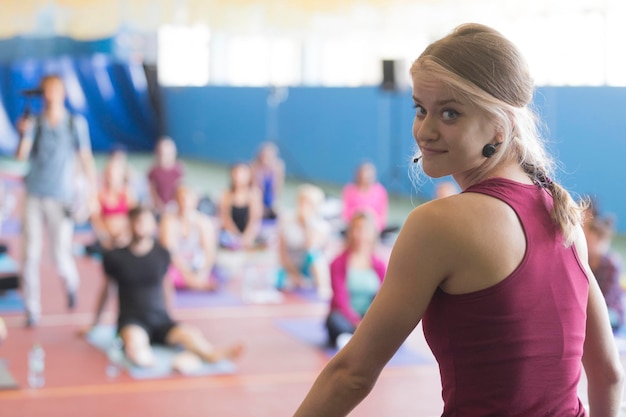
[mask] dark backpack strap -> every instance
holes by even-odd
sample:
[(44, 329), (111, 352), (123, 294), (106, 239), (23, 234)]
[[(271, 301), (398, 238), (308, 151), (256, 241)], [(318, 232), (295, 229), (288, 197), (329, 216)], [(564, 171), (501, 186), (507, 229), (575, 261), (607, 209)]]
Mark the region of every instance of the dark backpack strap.
[[(35, 120), (35, 128), (33, 138), (33, 144), (31, 152), (31, 155), (35, 156), (38, 151), (38, 146), (41, 134), (42, 119), (43, 115), (38, 115)], [(69, 113), (68, 122), (68, 126), (73, 139), (74, 149), (78, 152), (80, 148), (78, 134), (75, 129), (75, 116), (73, 113)]]
[(33, 139), (33, 144), (31, 150), (31, 154), (32, 156), (36, 156), (38, 151), (39, 145), (39, 139), (41, 135), (41, 133), (42, 115), (38, 115), (35, 119), (35, 127), (33, 136), (32, 141)]

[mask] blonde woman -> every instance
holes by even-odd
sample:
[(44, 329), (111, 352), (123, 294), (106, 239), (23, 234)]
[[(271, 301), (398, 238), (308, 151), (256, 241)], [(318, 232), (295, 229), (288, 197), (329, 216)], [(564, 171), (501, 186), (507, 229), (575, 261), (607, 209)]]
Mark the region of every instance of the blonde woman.
[(278, 233), (279, 255), (282, 268), (279, 272), (277, 285), (279, 289), (290, 289), (302, 287), (313, 284), (322, 298), (328, 298), (330, 294), (329, 266), (325, 253), (331, 234), (331, 227), (319, 212), (325, 198), (324, 193), (318, 186), (310, 184), (303, 184), (298, 188), (296, 209), (293, 213), (285, 212), (280, 216)]
[(582, 211), (564, 188), (551, 178), (553, 164), (537, 134), (530, 107), (534, 90), (527, 66), (518, 49), (499, 32), (480, 24), (465, 24), (427, 47), (411, 67), (415, 113), (413, 134), (420, 152), (423, 171), (432, 178), (452, 176), (463, 192), (418, 206), (408, 216), (393, 248), (384, 283), (350, 341), (325, 367), (294, 416), (301, 417), (317, 416), (334, 417), (347, 415), (372, 389), (381, 370), (422, 319), (424, 334), (440, 367), (444, 416), (588, 416), (577, 392), (583, 365), (588, 383), (589, 416), (617, 416), (623, 388), (623, 370), (614, 341), (604, 300), (587, 260), (587, 250), (581, 223)]

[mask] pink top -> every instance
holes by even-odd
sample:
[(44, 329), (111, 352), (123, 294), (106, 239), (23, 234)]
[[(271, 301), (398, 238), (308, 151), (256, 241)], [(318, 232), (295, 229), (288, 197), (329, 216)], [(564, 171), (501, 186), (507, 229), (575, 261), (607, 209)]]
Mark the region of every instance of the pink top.
[(383, 186), (378, 182), (371, 185), (369, 189), (365, 192), (361, 191), (355, 184), (349, 184), (345, 186), (342, 193), (343, 208), (342, 217), (347, 223), (357, 211), (370, 210), (373, 212), (378, 230), (382, 231), (386, 226), (388, 211), (388, 197), (387, 192)]
[(551, 219), (550, 212), (553, 202), (548, 192), (534, 185), (526, 185), (500, 178), (494, 178), (482, 182), (464, 191), (486, 194), (504, 201), (514, 209), (520, 220), (526, 236), (526, 254), (517, 269), (506, 279), (491, 287), (468, 294), (451, 295), (437, 289), (423, 318), (424, 334), (439, 364), (441, 377), (444, 408), (442, 416), (586, 416), (585, 411), (577, 395), (577, 388), (581, 372), (581, 361), (585, 336), (588, 279), (573, 246), (566, 248), (563, 244), (561, 232)]
[[(331, 285), (333, 293), (330, 303), (330, 308), (341, 313), (356, 326), (360, 322), (361, 318), (360, 314), (355, 311), (351, 306), (348, 288), (347, 287), (347, 279), (349, 252), (346, 250), (336, 257), (330, 265), (331, 279)], [(371, 262), (372, 266), (382, 283), (386, 270), (386, 264), (376, 256), (372, 254)]]

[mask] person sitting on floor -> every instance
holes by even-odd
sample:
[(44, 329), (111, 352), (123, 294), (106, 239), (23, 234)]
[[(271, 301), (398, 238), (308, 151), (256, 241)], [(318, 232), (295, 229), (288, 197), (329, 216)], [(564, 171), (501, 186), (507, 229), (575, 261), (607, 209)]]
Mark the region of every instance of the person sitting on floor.
[(378, 237), (376, 226), (369, 212), (356, 212), (349, 223), (346, 235), (346, 247), (332, 262), (330, 267), (332, 290), (332, 297), (330, 303), (330, 311), (326, 321), (329, 343), (340, 348), (346, 344), (369, 308), (383, 281), (386, 270), (386, 264), (375, 253)]
[(157, 226), (153, 213), (147, 208), (139, 206), (130, 210), (129, 219), (132, 238), (128, 246), (106, 252), (103, 258), (103, 266), (106, 277), (98, 302), (92, 328), (98, 324), (110, 293), (117, 287), (118, 307), (117, 331), (122, 340), (126, 356), (135, 366), (150, 367), (156, 363), (151, 344), (176, 345), (183, 347), (190, 357), (195, 358), (197, 364), (201, 364), (200, 360), (207, 362), (215, 362), (225, 359), (237, 359), (243, 351), (243, 345), (236, 344), (223, 348), (215, 348), (197, 328), (174, 321), (168, 312), (166, 294), (171, 294), (171, 282), (165, 278), (171, 259), (169, 253), (155, 238)]
[(382, 237), (398, 231), (399, 226), (391, 226), (387, 224), (388, 218), (388, 194), (385, 188), (377, 179), (376, 167), (372, 163), (366, 162), (358, 166), (355, 175), (354, 182), (345, 185), (342, 191), (342, 219), (347, 224), (356, 212), (368, 210), (371, 211), (374, 217), (375, 225)]
[(607, 304), (611, 326), (614, 332), (618, 332), (624, 326), (624, 314), (623, 299), (624, 293), (620, 281), (622, 261), (617, 253), (611, 251), (611, 243), (614, 230), (612, 218), (600, 216), (593, 208), (588, 208), (585, 213), (584, 231), (587, 243), (589, 264)]
[(260, 234), (262, 223), (262, 198), (260, 190), (252, 183), (251, 172), (249, 165), (242, 163), (238, 163), (232, 166), (230, 174), (231, 179), (230, 188), (223, 193), (219, 206), (219, 214), (222, 230), (220, 237), (220, 246), (232, 249), (247, 248), (252, 248), (260, 244)]
[(154, 210), (159, 215), (170, 209), (175, 197), (175, 192), (178, 185), (184, 176), (184, 167), (182, 163), (177, 160), (177, 148), (175, 142), (169, 137), (161, 137), (156, 144), (155, 153), (155, 162), (148, 172), (148, 176), (150, 193)]
[(198, 198), (195, 192), (186, 185), (179, 185), (176, 191), (177, 212), (163, 214), (160, 224), (160, 242), (170, 251), (172, 263), (167, 274), (177, 289), (206, 290), (213, 290), (217, 288), (217, 282), (213, 274), (214, 270), (218, 239), (216, 229), (211, 219), (197, 209)]
[(285, 166), (283, 161), (279, 156), (278, 148), (274, 142), (264, 142), (261, 146), (255, 160), (251, 162), (251, 167), (253, 180), (257, 186), (262, 191), (263, 201), (263, 219), (276, 219), (278, 210), (276, 205), (284, 186), (285, 176)]
[(298, 187), (297, 196), (297, 206), (294, 213), (285, 212), (281, 214), (278, 227), (279, 257), (282, 267), (279, 271), (277, 285), (278, 289), (289, 289), (293, 287), (303, 287), (310, 283), (312, 277), (320, 297), (326, 298), (330, 296), (330, 285), (329, 266), (324, 252), (328, 244), (331, 233), (330, 224), (320, 215), (320, 209), (325, 199), (323, 191), (318, 187), (311, 184), (304, 184)]
[(105, 251), (118, 247), (122, 247), (128, 244), (130, 240), (130, 233), (128, 221), (128, 211), (137, 203), (134, 194), (126, 180), (126, 163), (124, 159), (111, 157), (105, 166), (102, 184), (98, 193), (98, 209), (91, 215), (91, 223), (96, 235), (96, 243), (86, 246), (86, 253), (91, 254), (101, 254)]

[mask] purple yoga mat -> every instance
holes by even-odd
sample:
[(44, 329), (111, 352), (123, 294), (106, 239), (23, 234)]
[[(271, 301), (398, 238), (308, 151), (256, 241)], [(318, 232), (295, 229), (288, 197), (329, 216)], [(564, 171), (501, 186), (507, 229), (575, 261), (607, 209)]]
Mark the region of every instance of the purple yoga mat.
[[(327, 332), (323, 318), (286, 318), (275, 320), (275, 324), (280, 328), (298, 339), (308, 344), (319, 348), (330, 357), (334, 356), (338, 352), (337, 348), (329, 346)], [(407, 366), (432, 363), (432, 360), (421, 355), (405, 346), (401, 346), (396, 353), (388, 363), (389, 366)]]
[(241, 298), (237, 295), (224, 290), (220, 290), (212, 292), (206, 291), (197, 291), (177, 290), (174, 303), (175, 307), (182, 308), (215, 307), (242, 306), (243, 304)]
[(16, 235), (21, 233), (21, 223), (19, 219), (13, 218), (7, 218), (2, 224), (0, 228), (1, 232), (0, 236), (5, 236)]

